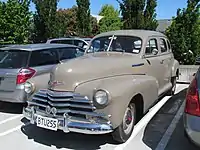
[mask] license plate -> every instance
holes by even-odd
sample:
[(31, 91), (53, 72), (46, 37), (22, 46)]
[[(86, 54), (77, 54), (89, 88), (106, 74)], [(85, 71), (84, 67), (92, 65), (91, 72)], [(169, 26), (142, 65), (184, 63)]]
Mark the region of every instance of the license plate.
[(58, 120), (53, 118), (44, 117), (39, 115), (37, 115), (37, 121), (36, 119), (37, 126), (43, 128), (52, 130), (57, 131), (58, 125)]

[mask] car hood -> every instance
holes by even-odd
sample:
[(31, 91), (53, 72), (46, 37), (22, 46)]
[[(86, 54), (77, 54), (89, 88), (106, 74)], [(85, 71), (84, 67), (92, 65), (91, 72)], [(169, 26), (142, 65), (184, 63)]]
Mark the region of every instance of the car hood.
[(137, 55), (135, 56), (131, 54), (120, 53), (110, 52), (98, 52), (100, 53), (88, 54), (84, 55), (84, 56), (69, 60), (61, 64), (58, 64), (52, 71), (50, 77), (50, 84), (49, 88), (53, 90), (64, 91), (72, 91), (76, 88), (75, 87), (82, 83), (99, 79), (116, 76), (132, 74), (144, 74), (144, 69), (142, 69), (145, 65), (143, 64), (147, 63)]

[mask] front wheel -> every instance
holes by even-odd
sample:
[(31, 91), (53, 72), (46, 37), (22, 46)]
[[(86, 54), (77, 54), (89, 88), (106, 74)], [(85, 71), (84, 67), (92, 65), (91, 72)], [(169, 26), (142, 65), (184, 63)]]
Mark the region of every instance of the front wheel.
[(136, 122), (136, 107), (134, 103), (130, 103), (126, 110), (124, 115), (123, 120), (120, 126), (116, 128), (114, 132), (112, 133), (113, 139), (121, 143), (123, 143), (127, 141), (131, 135), (134, 128), (134, 126)]

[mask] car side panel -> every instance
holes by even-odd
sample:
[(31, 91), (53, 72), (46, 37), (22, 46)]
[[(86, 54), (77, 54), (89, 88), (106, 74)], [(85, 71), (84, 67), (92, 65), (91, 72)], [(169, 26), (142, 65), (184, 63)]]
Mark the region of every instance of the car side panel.
[(125, 75), (123, 76), (118, 76), (110, 78), (106, 78), (84, 83), (76, 87), (75, 92), (84, 95), (88, 96), (91, 99), (93, 99), (93, 94), (95, 89), (103, 89), (109, 92), (110, 94), (110, 100), (108, 106), (103, 109), (97, 109), (97, 112), (104, 113), (107, 115), (111, 115), (110, 119), (114, 127), (115, 128), (120, 125), (125, 112), (125, 110), (132, 99), (135, 95), (140, 94), (143, 96), (144, 104), (144, 112), (146, 112), (151, 105), (158, 99), (158, 85), (156, 79), (150, 76), (142, 75)]

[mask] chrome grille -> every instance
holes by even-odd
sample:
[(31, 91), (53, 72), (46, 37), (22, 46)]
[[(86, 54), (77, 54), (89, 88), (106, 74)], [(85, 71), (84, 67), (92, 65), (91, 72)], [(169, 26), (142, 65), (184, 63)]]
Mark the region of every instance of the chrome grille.
[(71, 92), (60, 92), (48, 90), (40, 90), (39, 92), (34, 95), (31, 101), (28, 101), (29, 106), (37, 106), (37, 110), (40, 111), (45, 111), (47, 106), (54, 107), (55, 107), (57, 111), (56, 116), (63, 116), (65, 112), (67, 115), (75, 117), (86, 117), (86, 115), (96, 116), (99, 116), (99, 114), (97, 115), (97, 114), (93, 112), (97, 108), (93, 105), (93, 101), (89, 100), (86, 96), (81, 96), (80, 94), (76, 94)]

